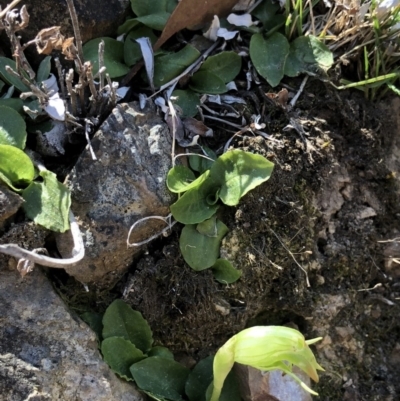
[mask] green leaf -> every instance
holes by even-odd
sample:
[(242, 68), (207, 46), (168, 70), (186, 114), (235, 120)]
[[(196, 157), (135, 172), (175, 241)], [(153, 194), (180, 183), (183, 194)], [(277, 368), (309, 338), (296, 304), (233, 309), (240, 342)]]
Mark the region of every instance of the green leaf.
[[(209, 356), (198, 363), (191, 372), (186, 383), (185, 390), (190, 401), (206, 401), (206, 396), (207, 390), (213, 379), (213, 362), (214, 358), (213, 356)], [(219, 401), (241, 401), (240, 392), (238, 386), (236, 376), (232, 370), (228, 375), (223, 386)]]
[(321, 71), (326, 71), (333, 65), (333, 55), (327, 46), (314, 36), (310, 35), (311, 36), (303, 36), (299, 37), (292, 42), (290, 46), (290, 52), (284, 70), (285, 74), (291, 77), (295, 77), (301, 73), (308, 73), (315, 74)]
[(147, 1), (139, 0), (131, 0), (131, 6), (133, 11), (138, 17), (165, 12), (166, 10), (167, 5), (167, 1), (165, 0), (145, 0)]
[(40, 175), (43, 179), (43, 182), (33, 182), (21, 193), (25, 201), (23, 206), (27, 217), (31, 219), (37, 224), (41, 225), (50, 230), (58, 232), (64, 232), (69, 229), (69, 211), (71, 203), (71, 198), (69, 189), (64, 185), (58, 181), (56, 175), (48, 170), (40, 171)]
[(233, 150), (227, 152), (218, 158), (211, 167), (210, 176), (215, 183), (220, 186), (219, 196), (223, 203), (230, 206), (237, 205), (241, 197), (254, 188), (269, 179), (275, 165), (262, 156), (239, 150)]
[(139, 44), (135, 40), (142, 37), (148, 37), (153, 46), (157, 39), (157, 38), (151, 28), (140, 26), (140, 27), (131, 31), (127, 36), (124, 43), (124, 60), (127, 65), (131, 66), (137, 63), (142, 57), (142, 53)]
[(89, 325), (89, 326), (95, 333), (99, 342), (102, 340), (102, 335), (103, 325), (102, 323), (103, 315), (98, 313), (88, 312), (86, 312), (81, 315), (80, 316), (83, 321)]
[(5, 57), (0, 57), (0, 77), (6, 82), (10, 85), (14, 85), (19, 91), (24, 92), (28, 92), (31, 90), (18, 78), (6, 71), (6, 66), (10, 66), (14, 71), (17, 71), (16, 64), (14, 61)]
[(288, 57), (290, 48), (289, 43), (285, 36), (276, 32), (266, 40), (265, 40), (261, 34), (256, 34), (252, 36), (250, 43), (250, 57), (256, 69), (260, 75), (266, 79), (269, 84), (273, 87), (277, 86), (280, 82), (284, 75), (284, 71), (286, 59)]
[(160, 56), (155, 59), (154, 74), (154, 85), (159, 87), (173, 79), (186, 69), (187, 67), (200, 57), (200, 52), (191, 45), (187, 45), (178, 52)]
[(5, 85), (5, 84), (1, 79), (0, 81), (0, 93), (2, 91)]
[(130, 368), (131, 373), (135, 381), (139, 388), (153, 394), (158, 397), (174, 401), (182, 401), (186, 381), (190, 370), (177, 362), (170, 359), (154, 356), (145, 359), (132, 365)]
[(103, 338), (116, 337), (122, 337), (131, 342), (138, 348), (145, 353), (149, 351), (153, 342), (152, 333), (149, 325), (140, 312), (134, 311), (131, 307), (121, 300), (116, 299), (107, 309), (103, 318)]
[(101, 349), (105, 362), (109, 365), (111, 369), (121, 377), (131, 382), (132, 378), (130, 368), (133, 364), (143, 360), (145, 356), (142, 351), (129, 341), (121, 337), (109, 337), (102, 341)]
[(171, 99), (173, 104), (179, 106), (183, 113), (181, 117), (194, 117), (198, 112), (198, 108), (197, 108), (200, 104), (199, 96), (190, 90), (176, 90), (172, 92)]
[(180, 250), (186, 262), (192, 268), (197, 271), (201, 271), (214, 265), (219, 256), (221, 240), (227, 234), (228, 230), (227, 226), (217, 219), (216, 227), (217, 229), (217, 235), (214, 237), (210, 237), (206, 235), (203, 235), (196, 229), (196, 225), (186, 225), (183, 229), (180, 238)]
[(172, 13), (178, 4), (179, 0), (167, 0), (166, 9), (167, 12)]
[(149, 351), (148, 356), (150, 357), (154, 356), (158, 356), (164, 358), (174, 360), (174, 356), (172, 352), (167, 348), (162, 346), (155, 346)]
[(227, 92), (227, 88), (223, 80), (214, 74), (210, 72), (206, 71), (199, 71), (194, 74), (189, 83), (189, 87), (194, 91), (199, 93), (214, 94), (221, 94)]
[(191, 184), (196, 186), (190, 189), (172, 205), (169, 207), (174, 218), (178, 221), (185, 224), (197, 224), (211, 217), (217, 211), (218, 207), (216, 203), (218, 199), (219, 186), (209, 178), (209, 171), (198, 178), (203, 180), (199, 186), (196, 181)]
[(51, 67), (51, 56), (46, 56), (41, 62), (38, 69), (36, 76), (36, 82), (40, 84), (43, 81), (49, 78)]
[(200, 234), (205, 235), (209, 237), (217, 237), (217, 219), (215, 215), (214, 214), (211, 218), (204, 221), (198, 224), (197, 225), (196, 229)]
[(253, 10), (251, 14), (262, 22), (264, 29), (268, 30), (271, 29), (275, 26), (273, 22), (280, 16), (276, 14), (280, 11), (280, 6), (278, 2), (273, 2), (270, 0), (264, 0)]
[(236, 281), (241, 277), (242, 273), (240, 270), (235, 269), (229, 261), (224, 259), (218, 259), (211, 269), (212, 269), (214, 277), (217, 281), (223, 284), (228, 284), (232, 283)]
[(199, 72), (207, 72), (212, 74), (216, 76), (221, 79), (225, 84), (233, 80), (241, 70), (241, 57), (236, 53), (232, 51), (226, 51), (207, 58), (199, 70)]
[(195, 171), (202, 173), (210, 169), (217, 157), (216, 153), (211, 149), (205, 146), (202, 147), (203, 153), (203, 154), (207, 156), (212, 159), (213, 159), (213, 161), (203, 158), (205, 157), (195, 156), (189, 156), (189, 164), (191, 168)]
[(143, 24), (151, 28), (156, 30), (161, 31), (163, 30), (170, 16), (170, 14), (166, 12), (162, 12), (158, 13), (139, 17), (136, 19)]
[(210, 173), (205, 173), (200, 176), (196, 179), (194, 174), (188, 167), (184, 166), (178, 165), (169, 170), (167, 177), (167, 186), (170, 191), (174, 193), (181, 193), (197, 187), (201, 185), (208, 177)]
[(5, 106), (11, 108), (15, 110), (21, 115), (24, 113), (23, 108), (23, 106), (24, 102), (19, 98), (10, 98), (6, 99), (0, 99), (0, 107)]
[(137, 27), (141, 25), (141, 23), (135, 18), (127, 19), (123, 24), (118, 27), (117, 34), (119, 35), (130, 32), (132, 30)]
[(15, 185), (19, 186), (29, 184), (34, 178), (34, 167), (29, 157), (21, 150), (13, 146), (7, 145), (0, 145), (0, 180), (4, 181), (8, 185), (13, 189), (19, 191), (13, 186)]
[(88, 41), (83, 47), (84, 59), (91, 62), (93, 67), (93, 76), (97, 73), (99, 68), (98, 53), (99, 43), (103, 40), (105, 44), (104, 53), (104, 64), (107, 69), (106, 73), (110, 74), (110, 78), (118, 78), (128, 73), (129, 67), (124, 62), (124, 43), (123, 43), (111, 38), (104, 37), (102, 38), (98, 38)]
[(208, 387), (213, 379), (213, 356), (209, 356), (199, 361), (190, 373), (187, 381), (185, 387), (185, 391), (190, 401), (206, 401), (206, 392)]
[(17, 111), (9, 107), (5, 106), (0, 106), (0, 144), (14, 146), (24, 150), (25, 146), (27, 134), (25, 121)]

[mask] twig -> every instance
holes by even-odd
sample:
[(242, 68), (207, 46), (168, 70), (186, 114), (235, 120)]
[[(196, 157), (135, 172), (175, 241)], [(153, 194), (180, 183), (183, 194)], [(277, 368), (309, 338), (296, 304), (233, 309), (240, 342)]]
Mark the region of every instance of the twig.
[(71, 210), (69, 213), (70, 228), (74, 244), (72, 252), (73, 257), (66, 259), (58, 259), (37, 254), (33, 251), (29, 251), (20, 247), (15, 244), (10, 244), (0, 245), (0, 252), (14, 257), (18, 259), (24, 259), (44, 266), (56, 268), (62, 268), (67, 269), (75, 265), (85, 257), (85, 251), (83, 241), (79, 227)]
[(269, 229), (275, 236), (283, 247), (289, 254), (292, 258), (296, 264), (304, 273), (305, 274), (307, 287), (310, 287), (309, 279), (308, 278), (308, 274), (306, 270), (298, 263), (293, 254), (285, 245), (279, 236), (270, 228)]
[(104, 86), (104, 74), (105, 70), (104, 63), (104, 57), (105, 43), (102, 39), (99, 44), (98, 56), (99, 62), (99, 67), (98, 71), (99, 77), (99, 90), (100, 94), (103, 90)]
[[(148, 243), (159, 236), (163, 234), (170, 229), (178, 222), (176, 221), (171, 222), (172, 214), (169, 214), (169, 215), (165, 217), (159, 216), (150, 216), (140, 219), (133, 224), (130, 229), (127, 238), (127, 246), (130, 247), (136, 247), (144, 245)], [(164, 223), (168, 225), (168, 226), (156, 234), (143, 241), (136, 243), (131, 243), (130, 244), (129, 239), (134, 228), (139, 224), (150, 219), (154, 219), (163, 221)]]
[(23, 0), (14, 0), (8, 5), (7, 5), (5, 9), (0, 12), (0, 19), (4, 17), (7, 13), (9, 11), (12, 9), (22, 1)]
[(58, 57), (54, 58), (58, 76), (58, 81), (60, 86), (61, 92), (63, 99), (66, 99), (67, 95), (64, 79), (65, 79), (64, 74), (60, 61)]
[(68, 5), (69, 12), (71, 17), (71, 21), (73, 26), (77, 49), (78, 51), (78, 56), (80, 60), (81, 64), (82, 62), (83, 64), (84, 60), (81, 35), (80, 34), (79, 23), (74, 5), (73, 0), (66, 0)]
[(303, 91), (306, 84), (308, 80), (308, 75), (306, 75), (303, 80), (298, 91), (294, 97), (292, 99), (290, 103), (290, 108), (292, 109), (295, 105), (298, 99)]
[(92, 123), (90, 120), (86, 119), (85, 120), (85, 135), (89, 149), (89, 150), (91, 154), (92, 160), (97, 160), (97, 158), (93, 150), (90, 139), (89, 135), (90, 129), (90, 125), (92, 125)]

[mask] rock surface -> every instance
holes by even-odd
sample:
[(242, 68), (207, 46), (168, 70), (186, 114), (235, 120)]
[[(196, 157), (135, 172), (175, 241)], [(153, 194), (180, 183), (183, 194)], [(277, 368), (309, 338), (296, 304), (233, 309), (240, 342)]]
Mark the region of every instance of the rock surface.
[[(169, 206), (175, 199), (165, 186), (166, 175), (171, 165), (171, 140), (168, 127), (157, 114), (155, 106), (149, 103), (141, 111), (138, 104), (134, 102), (130, 104), (122, 104), (117, 106), (92, 139), (92, 146), (98, 160), (94, 161), (88, 149), (83, 152), (66, 181), (72, 193), (72, 209), (80, 225), (84, 238), (86, 255), (83, 261), (76, 266), (67, 270), (69, 274), (84, 283), (94, 283), (104, 286), (114, 282), (124, 273), (140, 250), (139, 248), (127, 248), (126, 242), (129, 229), (140, 218), (153, 215), (166, 216), (169, 212)], [(152, 220), (140, 225), (130, 238), (131, 242), (143, 241), (166, 226), (161, 222)], [(68, 256), (69, 249), (66, 239), (67, 235), (61, 235), (58, 240), (59, 248), (64, 257)]]
[(0, 401), (20, 401), (24, 400), (47, 401), (141, 401), (142, 397), (133, 386), (118, 379), (103, 361), (97, 347), (96, 335), (78, 318), (71, 315), (42, 272), (38, 268), (31, 274), (22, 279), (15, 270), (7, 270), (5, 263), (0, 261)]

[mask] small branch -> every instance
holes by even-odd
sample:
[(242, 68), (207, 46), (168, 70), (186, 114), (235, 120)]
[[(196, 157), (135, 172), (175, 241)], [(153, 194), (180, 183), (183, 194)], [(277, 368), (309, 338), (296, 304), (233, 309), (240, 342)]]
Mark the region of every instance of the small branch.
[(23, 0), (14, 0), (8, 5), (7, 5), (5, 9), (0, 12), (0, 19), (4, 17), (7, 13), (7, 12), (11, 10)]
[(73, 0), (66, 0), (68, 5), (69, 12), (71, 17), (71, 21), (73, 26), (77, 49), (78, 51), (78, 56), (82, 64), (84, 61), (83, 50), (82, 45), (82, 41), (80, 33), (78, 17), (77, 16), (76, 11)]
[(85, 257), (85, 251), (83, 241), (78, 224), (77, 223), (71, 210), (69, 213), (70, 228), (73, 239), (74, 245), (72, 252), (72, 258), (64, 259), (58, 259), (42, 255), (40, 255), (34, 251), (29, 251), (22, 248), (15, 244), (10, 244), (0, 245), (0, 252), (14, 257), (18, 259), (24, 259), (44, 266), (56, 268), (62, 268), (67, 269), (75, 265)]
[(55, 58), (55, 63), (57, 71), (58, 77), (58, 81), (60, 86), (61, 92), (63, 99), (66, 99), (67, 95), (67, 94), (64, 81), (64, 74), (60, 61), (58, 57)]

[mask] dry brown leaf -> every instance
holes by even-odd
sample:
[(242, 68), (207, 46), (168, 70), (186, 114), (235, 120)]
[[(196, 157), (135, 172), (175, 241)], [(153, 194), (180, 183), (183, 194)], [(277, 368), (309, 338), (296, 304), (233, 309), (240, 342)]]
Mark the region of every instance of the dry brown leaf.
[(181, 0), (169, 18), (160, 37), (154, 45), (155, 50), (162, 46), (171, 36), (185, 28), (195, 26), (201, 25), (212, 20), (214, 15), (221, 16), (227, 15), (238, 1), (239, 0)]
[(72, 37), (64, 40), (64, 41), (62, 44), (62, 54), (69, 60), (75, 60), (77, 57), (77, 50), (74, 44), (74, 37)]
[(60, 26), (54, 26), (52, 27), (43, 29), (37, 34), (36, 39), (36, 45), (38, 53), (48, 55), (54, 50), (62, 50), (62, 44), (64, 40), (64, 36), (60, 32)]
[(213, 135), (213, 130), (205, 125), (202, 121), (197, 120), (194, 118), (188, 117), (188, 118), (181, 119), (185, 128), (185, 129), (193, 135), (199, 135), (203, 137), (212, 137)]

